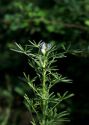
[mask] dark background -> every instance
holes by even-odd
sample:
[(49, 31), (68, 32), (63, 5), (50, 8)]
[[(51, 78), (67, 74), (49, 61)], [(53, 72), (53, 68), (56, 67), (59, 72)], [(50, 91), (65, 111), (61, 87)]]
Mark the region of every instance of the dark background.
[(68, 125), (81, 125), (88, 124), (89, 108), (89, 0), (1, 0), (0, 3), (0, 125), (27, 125), (30, 116), (28, 112), (23, 103), (23, 95), (27, 88), (22, 81), (23, 73), (24, 71), (30, 74), (34, 74), (34, 72), (28, 65), (27, 58), (10, 50), (10, 48), (14, 48), (14, 42), (20, 43), (22, 45), (27, 44), (29, 40), (34, 40), (38, 43), (41, 39), (46, 42), (55, 41), (56, 45), (60, 47), (61, 44), (64, 44), (66, 48), (70, 47), (67, 54), (67, 58), (62, 59), (57, 62), (58, 68), (59, 68), (59, 72), (73, 80), (73, 84), (63, 84), (54, 88), (54, 91), (62, 91), (67, 90), (75, 94), (75, 95), (68, 103), (69, 110), (71, 113), (70, 117), (71, 121)]

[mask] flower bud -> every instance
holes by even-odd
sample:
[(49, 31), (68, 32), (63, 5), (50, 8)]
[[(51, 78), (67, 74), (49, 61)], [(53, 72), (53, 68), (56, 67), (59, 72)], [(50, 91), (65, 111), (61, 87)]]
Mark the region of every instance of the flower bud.
[(47, 43), (43, 42), (41, 44), (41, 52), (45, 55), (47, 47), (46, 48), (46, 44)]

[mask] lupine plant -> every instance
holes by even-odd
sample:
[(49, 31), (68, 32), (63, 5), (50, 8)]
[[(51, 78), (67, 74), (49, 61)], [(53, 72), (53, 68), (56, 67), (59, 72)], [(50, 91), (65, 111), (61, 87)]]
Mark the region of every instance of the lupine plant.
[[(63, 100), (65, 100), (73, 96), (73, 94), (69, 94), (68, 91), (64, 92), (64, 94), (59, 93), (61, 92), (56, 93), (52, 91), (54, 86), (56, 86), (57, 83), (64, 82), (71, 82), (71, 81), (57, 72), (58, 70), (56, 66), (55, 67), (55, 63), (59, 57), (60, 58), (65, 57), (65, 52), (63, 53), (59, 53), (58, 54), (56, 45), (53, 42), (49, 43), (42, 42), (36, 43), (34, 40), (33, 42), (29, 41), (29, 44), (23, 47), (19, 44), (16, 43), (16, 47), (15, 49), (11, 49), (17, 52), (22, 53), (28, 56), (28, 62), (31, 67), (34, 68), (34, 69), (36, 73), (36, 77), (35, 77), (31, 79), (30, 76), (31, 75), (26, 75), (26, 73), (24, 73), (25, 80), (29, 87), (29, 91), (31, 91), (31, 95), (25, 94), (24, 99), (25, 97), (25, 103), (32, 116), (32, 120), (29, 122), (33, 125), (58, 125), (62, 122), (70, 120), (68, 118), (69, 112), (68, 112), (65, 110), (60, 110), (59, 108)], [(33, 97), (32, 95), (33, 92)]]

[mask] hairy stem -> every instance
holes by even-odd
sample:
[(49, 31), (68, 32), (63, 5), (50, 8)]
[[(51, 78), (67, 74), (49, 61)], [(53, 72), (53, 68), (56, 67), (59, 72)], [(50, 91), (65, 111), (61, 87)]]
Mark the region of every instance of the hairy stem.
[(42, 99), (43, 103), (43, 108), (42, 111), (43, 109), (43, 114), (42, 125), (46, 125), (46, 118), (47, 106), (47, 102), (46, 97), (47, 99), (46, 94), (46, 63), (45, 56), (44, 54), (43, 67), (43, 69), (42, 78), (43, 76), (42, 80), (43, 78), (42, 82), (43, 96), (43, 101)]

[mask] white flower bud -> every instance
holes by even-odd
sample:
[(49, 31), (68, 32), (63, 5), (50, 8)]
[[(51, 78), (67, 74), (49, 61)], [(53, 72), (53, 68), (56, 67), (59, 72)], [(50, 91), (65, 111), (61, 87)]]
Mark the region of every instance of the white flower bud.
[(50, 50), (51, 48), (51, 44), (49, 42), (47, 45), (47, 50)]
[(47, 47), (46, 48), (46, 44), (47, 43), (43, 42), (41, 44), (41, 52), (45, 55)]

